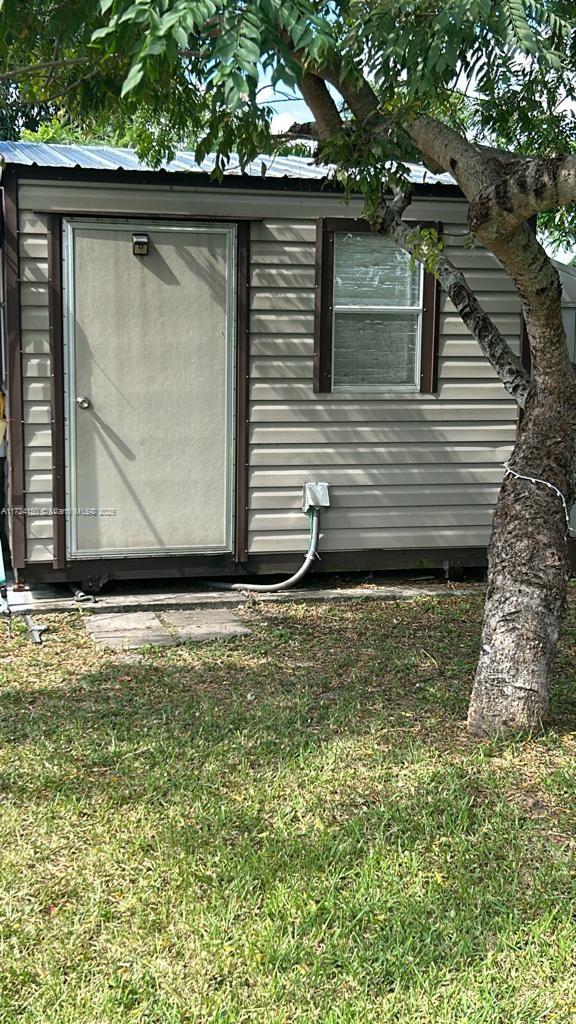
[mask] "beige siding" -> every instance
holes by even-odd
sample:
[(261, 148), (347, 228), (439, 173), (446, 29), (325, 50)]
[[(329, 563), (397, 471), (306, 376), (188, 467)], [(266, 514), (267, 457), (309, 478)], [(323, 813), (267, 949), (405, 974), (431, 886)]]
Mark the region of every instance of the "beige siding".
[[(449, 526), (417, 527), (409, 529), (402, 529), (395, 526), (376, 529), (366, 529), (355, 527), (344, 530), (329, 528), (322, 531), (321, 550), (342, 551), (375, 549), (404, 550), (427, 548), (480, 547), (486, 545), (489, 535), (489, 525), (474, 527), (466, 525), (458, 526), (454, 524)], [(282, 532), (273, 531), (252, 533), (250, 550), (256, 553), (305, 551), (308, 543), (308, 531), (301, 528), (299, 532), (292, 531)]]
[[(516, 410), (449, 301), (442, 297), (439, 345), (439, 386), (437, 396), (314, 395), (312, 388), (314, 273), (314, 231), (273, 218), (252, 226), (250, 498), (250, 551), (304, 551), (307, 541), (306, 520), (300, 510), (301, 485), (308, 479), (324, 479), (332, 483), (332, 508), (322, 516), (322, 549), (328, 550), (424, 548), (485, 545), (503, 468), (515, 435)], [(470, 251), (448, 236), (449, 256), (463, 269), (481, 301), (518, 353), (520, 345), (519, 304), (511, 283), (493, 256), (480, 248)], [(445, 236), (464, 232), (464, 204), (442, 204), (427, 208), (427, 219), (445, 221)]]
[[(27, 506), (36, 510), (52, 507), (52, 467), (51, 404), (48, 307), (48, 277), (46, 219), (21, 206), (19, 242), (21, 289), (22, 365), (23, 378), (25, 466), (26, 478)], [(52, 518), (29, 515), (27, 521), (27, 558), (31, 561), (50, 561), (52, 557)]]
[[(305, 376), (288, 382), (280, 379), (253, 380), (251, 386), (251, 396), (254, 404), (269, 400), (283, 402), (306, 402), (317, 407), (319, 401), (326, 401), (312, 392), (311, 378)], [(455, 401), (480, 400), (492, 402), (497, 401), (506, 402), (507, 397), (500, 383), (494, 378), (494, 383), (487, 381), (459, 380), (453, 381), (440, 378), (437, 395), (432, 397), (432, 401)], [(346, 406), (350, 399), (341, 393), (336, 393), (328, 401), (335, 406), (342, 404)], [(366, 395), (364, 399), (367, 407), (374, 403), (380, 408), (386, 401), (376, 395)], [(402, 400), (417, 406), (428, 399), (406, 395)], [(506, 419), (515, 413), (512, 402), (507, 402), (508, 407), (501, 410)], [(444, 410), (449, 414), (449, 406)], [(396, 394), (394, 400), (400, 400)]]
[(52, 540), (48, 538), (40, 540), (35, 539), (30, 531), (31, 526), (29, 522), (27, 530), (27, 557), (30, 562), (42, 562), (40, 561), (51, 562), (53, 559), (53, 545)]
[[(515, 409), (448, 300), (442, 299), (439, 350), (439, 388), (436, 396), (315, 396), (312, 390), (314, 308), (315, 216), (360, 216), (360, 202), (347, 206), (335, 197), (192, 189), (174, 189), (28, 181), (20, 187), (20, 237), (27, 504), (40, 511), (51, 506), (52, 472), (46, 216), (39, 211), (117, 212), (123, 216), (154, 213), (251, 217), (251, 263), (250, 550), (254, 552), (301, 552), (306, 545), (307, 523), (299, 509), (302, 484), (309, 479), (327, 479), (332, 485), (333, 506), (323, 517), (322, 547), (326, 550), (468, 546), (484, 545), (488, 536), (491, 512), (515, 430)], [(519, 306), (513, 288), (494, 257), (480, 248), (466, 249), (456, 236), (466, 232), (463, 203), (450, 200), (414, 203), (413, 216), (443, 222), (452, 260), (464, 270), (487, 310), (518, 352), (520, 335)], [(28, 559), (52, 559), (52, 525), (49, 516), (31, 516), (28, 525)]]

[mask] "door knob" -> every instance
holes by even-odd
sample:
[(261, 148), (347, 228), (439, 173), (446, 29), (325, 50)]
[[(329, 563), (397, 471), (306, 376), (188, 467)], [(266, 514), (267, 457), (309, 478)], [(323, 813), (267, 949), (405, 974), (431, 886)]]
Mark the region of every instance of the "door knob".
[(89, 398), (85, 396), (79, 395), (76, 399), (76, 403), (80, 408), (84, 409), (88, 409), (91, 404)]

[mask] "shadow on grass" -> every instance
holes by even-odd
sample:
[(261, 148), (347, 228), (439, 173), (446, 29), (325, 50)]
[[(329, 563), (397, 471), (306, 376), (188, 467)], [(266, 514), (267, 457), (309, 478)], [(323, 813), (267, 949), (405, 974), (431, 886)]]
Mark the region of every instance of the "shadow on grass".
[[(129, 665), (105, 657), (90, 671), (66, 669), (50, 686), (26, 684), (7, 690), (0, 703), (0, 740), (9, 750), (1, 784), (5, 797), (33, 838), (33, 855), (26, 854), (33, 906), (40, 851), (53, 849), (55, 831), (69, 849), (67, 875), (58, 882), (64, 898), (63, 924), (56, 938), (33, 920), (34, 941), (57, 959), (57, 979), (48, 997), (23, 975), (27, 959), (15, 960), (6, 973), (10, 1005), (18, 1005), (24, 989), (50, 1024), (79, 988), (94, 1020), (234, 1022), (259, 1018), (263, 1021), (439, 1021), (526, 1022), (558, 1000), (576, 937), (573, 914), (576, 890), (569, 851), (555, 845), (508, 794), (515, 775), (514, 743), (479, 745), (466, 739), (462, 725), (478, 642), (478, 607), (457, 602), (414, 607), (269, 613), (247, 640), (149, 653), (143, 664)], [(561, 719), (567, 729), (576, 711), (569, 685), (573, 653), (570, 633), (558, 666)], [(171, 953), (157, 967), (154, 953), (162, 939)], [(129, 903), (123, 918), (116, 893), (128, 891)], [(202, 975), (201, 993), (188, 979), (195, 970)], [(88, 902), (99, 927), (83, 919)], [(122, 947), (110, 953), (110, 943), (120, 934)]]
[[(359, 736), (375, 757), (382, 748), (387, 763), (398, 766), (426, 756), (459, 760), (476, 750), (504, 752), (518, 743), (515, 739), (480, 746), (466, 735), (463, 723), (477, 655), (480, 602), (451, 601), (420, 601), (417, 617), (412, 606), (368, 606), (360, 611), (333, 607), (298, 617), (288, 610), (269, 612), (264, 624), (253, 624), (254, 634), (248, 639), (165, 650), (152, 648), (141, 665), (102, 659), (95, 670), (82, 673), (62, 665), (62, 677), (56, 685), (26, 687), (25, 682), (0, 694), (0, 742), (15, 747), (33, 743), (67, 749), (68, 754), (51, 782), (44, 776), (27, 780), (21, 793), (24, 799), (51, 799), (56, 787), (83, 793), (109, 788), (109, 774), (119, 765), (125, 800), (141, 798), (143, 762), (166, 772), (170, 764), (189, 765), (193, 773), (219, 772), (226, 787), (226, 771), (242, 763), (251, 771), (272, 772), (321, 753), (322, 748)], [(569, 621), (558, 662), (553, 697), (551, 730), (558, 735), (576, 730), (576, 693), (573, 683), (573, 666), (576, 661), (576, 627)], [(17, 774), (11, 781), (15, 797), (20, 789)]]

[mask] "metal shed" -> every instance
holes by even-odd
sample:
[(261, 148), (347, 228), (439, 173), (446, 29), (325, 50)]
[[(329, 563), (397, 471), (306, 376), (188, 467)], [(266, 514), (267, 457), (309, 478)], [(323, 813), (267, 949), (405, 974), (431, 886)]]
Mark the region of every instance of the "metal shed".
[[(437, 283), (385, 240), (366, 230), (360, 198), (347, 202), (325, 170), (304, 159), (264, 157), (243, 170), (232, 160), (221, 183), (210, 178), (213, 160), (198, 165), (186, 152), (157, 172), (145, 169), (130, 150), (88, 146), (0, 143), (3, 160), (3, 387), (8, 397), (8, 518), (12, 566), (25, 581), (90, 581), (94, 587), (110, 578), (228, 575), (286, 572), (298, 567), (307, 544), (307, 521), (300, 508), (303, 483), (318, 480), (330, 483), (331, 504), (322, 517), (319, 570), (328, 571), (484, 563), (493, 505), (516, 430), (516, 408)], [(414, 169), (415, 193), (407, 217), (439, 225), (454, 263), (464, 271), (483, 304), (517, 352), (522, 344), (519, 300), (508, 277), (491, 253), (465, 247), (466, 202), (450, 180)]]

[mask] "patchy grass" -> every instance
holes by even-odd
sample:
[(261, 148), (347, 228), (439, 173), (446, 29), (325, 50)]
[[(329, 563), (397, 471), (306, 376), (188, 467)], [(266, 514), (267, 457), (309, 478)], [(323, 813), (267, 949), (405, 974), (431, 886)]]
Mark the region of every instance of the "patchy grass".
[(12, 640), (0, 639), (0, 920), (0, 1021), (4, 1024), (382, 1024), (563, 1024), (576, 1020), (575, 697), (576, 623), (568, 623), (558, 664), (552, 730), (542, 739), (478, 745), (467, 738), (462, 726), (478, 643), (480, 599), (459, 597), (394, 604), (371, 602), (317, 608), (290, 606), (247, 610), (253, 636), (229, 642), (149, 651), (137, 666), (92, 646), (77, 615), (52, 617), (43, 647), (35, 647), (17, 623)]

